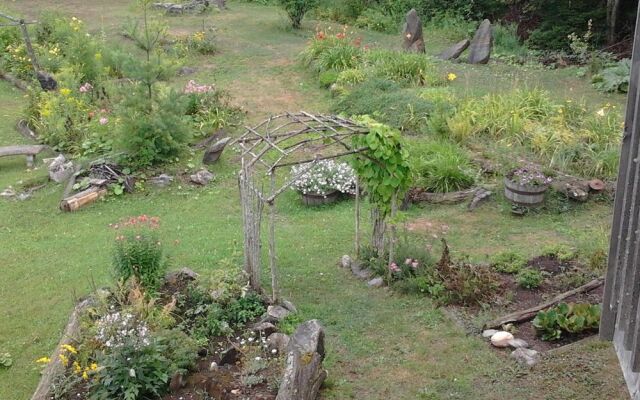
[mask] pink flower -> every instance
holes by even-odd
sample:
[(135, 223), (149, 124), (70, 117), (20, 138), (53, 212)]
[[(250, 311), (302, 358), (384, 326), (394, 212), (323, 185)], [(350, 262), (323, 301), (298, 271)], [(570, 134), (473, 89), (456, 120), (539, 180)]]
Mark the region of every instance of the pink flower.
[(407, 258), (405, 261), (405, 265), (407, 265), (411, 264), (413, 260), (411, 258)]
[(392, 262), (389, 266), (390, 271), (393, 272), (399, 272), (400, 270), (400, 269), (395, 262)]
[(102, 125), (106, 125), (108, 122), (108, 118), (104, 117), (102, 117), (99, 119), (99, 123)]
[(86, 93), (92, 90), (93, 88), (93, 86), (88, 82), (87, 82), (79, 88), (79, 91), (82, 93)]
[(419, 262), (416, 260), (415, 260), (411, 263), (411, 267), (414, 269), (417, 269), (419, 265)]

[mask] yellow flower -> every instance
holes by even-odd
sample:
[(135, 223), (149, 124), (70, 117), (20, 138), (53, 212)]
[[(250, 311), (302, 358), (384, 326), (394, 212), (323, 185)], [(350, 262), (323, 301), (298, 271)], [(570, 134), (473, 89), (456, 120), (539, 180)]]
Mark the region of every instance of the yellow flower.
[(71, 91), (70, 89), (66, 88), (62, 88), (61, 90), (60, 88), (60, 93), (65, 96), (66, 96), (70, 95)]
[(95, 59), (97, 60), (101, 60), (102, 58), (102, 54), (100, 53), (96, 53), (94, 56)]
[(59, 358), (62, 363), (65, 367), (68, 366), (69, 360), (67, 356), (63, 354), (59, 354)]
[(82, 370), (81, 366), (80, 365), (77, 361), (74, 361), (73, 365), (75, 373), (80, 374), (80, 373)]
[(52, 360), (48, 357), (42, 357), (38, 359), (34, 362), (41, 364), (46, 364), (50, 362)]
[[(72, 346), (68, 344), (63, 344), (62, 347), (65, 350), (73, 354), (77, 354), (77, 350)], [(68, 92), (69, 94), (70, 92), (70, 90), (68, 89), (66, 89)], [(61, 93), (64, 90), (66, 90), (64, 89), (61, 89)]]
[(86, 371), (85, 370), (82, 374), (82, 378), (85, 380), (88, 380), (89, 377)]
[(447, 76), (447, 80), (450, 81), (455, 81), (453, 80), (457, 79), (457, 75), (454, 73), (449, 73)]
[(98, 366), (97, 363), (93, 363), (90, 365), (90, 369), (93, 371), (97, 370)]

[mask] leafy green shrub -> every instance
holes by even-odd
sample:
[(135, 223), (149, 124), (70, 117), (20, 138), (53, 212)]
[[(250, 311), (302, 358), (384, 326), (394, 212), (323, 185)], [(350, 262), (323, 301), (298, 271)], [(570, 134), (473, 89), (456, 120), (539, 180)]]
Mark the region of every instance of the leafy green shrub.
[(293, 334), (300, 324), (305, 322), (302, 316), (298, 313), (294, 313), (288, 315), (283, 319), (278, 322), (278, 330), (283, 333), (289, 335)]
[(332, 85), (337, 82), (339, 75), (337, 71), (333, 70), (331, 70), (327, 71), (321, 72), (318, 79), (319, 79), (320, 86), (324, 88), (328, 88)]
[(409, 148), (411, 165), (414, 172), (414, 184), (431, 192), (442, 193), (461, 190), (471, 187), (475, 182), (475, 175), (471, 161), (467, 153), (457, 144), (441, 140), (435, 140), (422, 141), (414, 140)]
[(299, 29), (305, 14), (315, 8), (318, 4), (318, 0), (278, 0), (279, 4), (284, 10), (287, 14), (289, 18), (294, 29)]
[(113, 262), (115, 275), (118, 280), (127, 281), (130, 277), (135, 277), (142, 287), (152, 291), (156, 289), (162, 281), (166, 270), (166, 264), (161, 243), (157, 235), (154, 231), (158, 225), (157, 219), (144, 216), (134, 217), (117, 224), (118, 234), (116, 238)]
[(425, 131), (428, 124), (429, 117), (433, 109), (432, 103), (417, 96), (411, 91), (407, 89), (402, 89), (396, 84), (390, 81), (377, 79), (371, 79), (357, 86), (346, 95), (340, 98), (333, 106), (334, 111), (348, 115), (371, 115), (380, 121), (404, 131), (416, 133)]
[(301, 54), (301, 59), (304, 65), (313, 69), (317, 72), (332, 70), (341, 71), (356, 68), (362, 63), (362, 50), (347, 39), (345, 32), (329, 36), (320, 30)]
[(598, 90), (604, 92), (614, 92), (627, 93), (629, 86), (631, 70), (631, 59), (622, 59), (615, 64), (615, 65), (604, 68), (601, 72), (593, 76), (592, 79), (593, 86)]
[(119, 107), (120, 122), (118, 129), (119, 145), (125, 153), (125, 163), (134, 169), (145, 168), (156, 164), (174, 161), (186, 147), (191, 135), (186, 114), (186, 99), (174, 91), (158, 94), (149, 99), (145, 90), (141, 87), (132, 88), (130, 93), (122, 102)]
[(563, 333), (570, 333), (574, 334), (596, 329), (598, 328), (600, 320), (601, 306), (582, 303), (561, 303), (545, 311), (539, 311), (532, 323), (534, 327), (543, 340), (550, 341), (560, 339)]
[(139, 346), (137, 342), (126, 342), (122, 345), (98, 356), (98, 363), (102, 367), (97, 374), (97, 379), (91, 381), (91, 398), (98, 400), (108, 400), (115, 399), (134, 400), (159, 397), (166, 391), (171, 373), (171, 363), (165, 354), (168, 349), (157, 340), (152, 340), (148, 345)]
[(390, 33), (394, 33), (398, 31), (398, 23), (396, 19), (390, 15), (384, 14), (381, 10), (374, 8), (367, 8), (358, 16), (354, 25), (360, 28), (368, 29), (379, 32)]
[(511, 251), (506, 251), (497, 254), (491, 258), (491, 264), (495, 270), (502, 273), (515, 274), (519, 272), (526, 266), (527, 262), (524, 256), (518, 253)]
[(476, 22), (469, 20), (462, 15), (453, 11), (438, 9), (433, 15), (428, 22), (429, 28), (438, 32), (438, 35), (443, 37), (452, 42), (456, 42), (464, 39), (472, 37), (477, 27)]
[(539, 287), (542, 283), (544, 279), (542, 273), (538, 270), (530, 268), (526, 268), (519, 271), (517, 275), (517, 281), (519, 286), (526, 289), (534, 289)]

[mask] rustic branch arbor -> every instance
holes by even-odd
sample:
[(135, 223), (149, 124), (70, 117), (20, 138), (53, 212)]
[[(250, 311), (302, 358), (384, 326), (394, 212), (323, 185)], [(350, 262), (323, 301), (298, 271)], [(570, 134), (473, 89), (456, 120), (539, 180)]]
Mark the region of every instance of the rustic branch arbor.
[[(359, 147), (354, 146), (354, 137), (368, 134), (370, 129), (347, 119), (335, 116), (315, 115), (305, 112), (286, 113), (269, 118), (253, 128), (247, 127), (245, 132), (232, 143), (240, 149), (242, 167), (239, 176), (240, 195), (243, 213), (245, 270), (249, 275), (252, 288), (260, 289), (261, 224), (264, 208), (267, 204), (269, 211), (269, 254), (273, 301), (277, 301), (279, 296), (275, 241), (275, 200), (303, 174), (312, 169), (319, 161), (355, 155), (359, 157), (371, 158), (365, 153), (370, 150), (367, 146)], [(356, 187), (355, 247), (357, 255), (360, 245), (360, 189)], [(276, 176), (278, 169), (305, 164), (298, 176), (287, 176), (284, 181), (278, 181)]]

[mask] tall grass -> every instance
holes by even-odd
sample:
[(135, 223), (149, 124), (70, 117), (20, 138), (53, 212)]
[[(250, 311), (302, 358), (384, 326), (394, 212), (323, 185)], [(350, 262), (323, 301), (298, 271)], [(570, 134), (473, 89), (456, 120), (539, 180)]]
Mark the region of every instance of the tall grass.
[(589, 110), (581, 103), (570, 100), (562, 103), (553, 101), (547, 92), (537, 89), (519, 89), (508, 93), (487, 95), (479, 99), (469, 99), (460, 106), (455, 114), (447, 120), (447, 127), (452, 138), (463, 143), (473, 138), (484, 137), (510, 145), (518, 144), (527, 147), (550, 166), (587, 177), (599, 177), (606, 178), (614, 176), (617, 170), (618, 162), (617, 154), (622, 130), (620, 114), (612, 107), (606, 106), (598, 110)]

